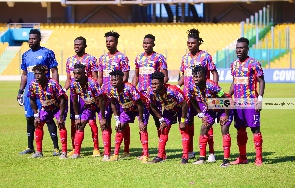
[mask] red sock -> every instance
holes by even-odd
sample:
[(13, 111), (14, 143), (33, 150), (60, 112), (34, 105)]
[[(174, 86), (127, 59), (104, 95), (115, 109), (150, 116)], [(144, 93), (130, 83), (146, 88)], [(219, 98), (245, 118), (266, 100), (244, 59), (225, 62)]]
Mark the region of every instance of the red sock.
[(214, 146), (213, 131), (213, 127), (211, 127), (208, 132), (208, 136), (209, 134), (208, 139), (209, 153), (212, 154), (214, 154)]
[(59, 132), (60, 134), (60, 139), (62, 146), (62, 152), (67, 152), (67, 131), (65, 127), (63, 128), (61, 128)]
[(124, 132), (116, 132), (115, 139), (115, 147), (114, 154), (117, 155), (119, 154), (121, 144), (123, 140), (124, 134)]
[(148, 132), (146, 132), (140, 131), (140, 137), (142, 145), (143, 152), (143, 156), (149, 156), (148, 151)]
[(246, 128), (239, 128), (237, 134), (237, 142), (239, 149), (240, 157), (243, 159), (247, 159), (246, 156), (246, 146), (248, 138), (247, 135)]
[(166, 154), (165, 147), (168, 140), (168, 135), (170, 130), (170, 126), (167, 127), (166, 126), (162, 132), (161, 132), (158, 145), (158, 157), (165, 159), (166, 159)]
[(77, 130), (75, 136), (74, 143), (75, 141), (75, 149), (74, 153), (76, 154), (80, 154), (80, 153), (82, 142), (84, 138), (84, 131)]
[(200, 153), (200, 157), (206, 157), (206, 147), (208, 140), (208, 136), (206, 135), (200, 135), (199, 138), (199, 145)]
[(255, 147), (256, 153), (256, 159), (258, 159), (262, 160), (262, 145), (263, 141), (261, 133), (257, 133), (259, 134), (254, 134), (253, 137)]
[(42, 144), (44, 132), (43, 129), (44, 123), (40, 123), (36, 128), (35, 130), (35, 134), (36, 148), (38, 152), (42, 152)]
[(124, 130), (124, 152), (128, 153), (130, 152), (129, 148), (130, 144), (130, 128), (129, 124), (127, 124)]
[(111, 132), (109, 128), (108, 129), (103, 131), (102, 133), (102, 137), (104, 148), (104, 155), (110, 156), (111, 146), (110, 139), (111, 141)]
[(194, 124), (190, 125), (188, 125), (189, 140), (189, 151), (188, 149), (189, 152), (193, 152), (193, 143), (194, 139), (193, 141), (194, 133)]
[(224, 159), (228, 159), (230, 156), (230, 155), (231, 139), (230, 134), (226, 134), (228, 135), (223, 135), (223, 147), (224, 155)]
[(186, 126), (185, 129), (179, 129), (182, 137), (182, 142), (183, 154), (182, 158), (188, 159), (189, 143), (189, 139), (188, 126)]
[(99, 150), (99, 146), (98, 135), (98, 128), (95, 120), (89, 120), (89, 124), (91, 128), (92, 136), (94, 146), (94, 150), (95, 149)]
[(72, 148), (75, 148), (74, 140), (76, 132), (76, 129), (75, 120), (71, 120), (71, 134)]

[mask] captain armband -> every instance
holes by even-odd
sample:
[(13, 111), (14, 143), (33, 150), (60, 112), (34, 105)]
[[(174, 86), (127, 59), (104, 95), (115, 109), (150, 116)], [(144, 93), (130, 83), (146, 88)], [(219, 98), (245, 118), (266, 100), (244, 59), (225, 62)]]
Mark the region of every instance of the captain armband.
[(221, 97), (226, 93), (222, 90), (220, 90), (217, 94), (218, 97)]

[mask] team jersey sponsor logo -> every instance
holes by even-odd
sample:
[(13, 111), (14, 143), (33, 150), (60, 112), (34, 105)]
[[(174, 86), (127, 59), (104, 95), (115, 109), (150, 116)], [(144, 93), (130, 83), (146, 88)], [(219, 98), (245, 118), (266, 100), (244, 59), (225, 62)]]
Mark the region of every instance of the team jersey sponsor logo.
[(139, 70), (139, 74), (150, 74), (154, 73), (154, 68), (152, 67), (140, 67)]
[(192, 69), (187, 69), (184, 71), (184, 75), (187, 76), (192, 76)]
[(114, 70), (110, 69), (108, 70), (103, 70), (103, 77), (110, 77), (109, 73), (113, 71)]
[(32, 70), (34, 66), (28, 66), (27, 68), (27, 72), (34, 72)]
[(122, 103), (122, 108), (130, 108), (134, 105), (134, 101), (129, 101), (131, 102), (127, 102), (123, 104)]
[(43, 106), (45, 107), (48, 106), (55, 104), (53, 105), (57, 105), (57, 101), (56, 103), (55, 99), (51, 99), (49, 100), (40, 100), (42, 105)]
[(234, 80), (234, 84), (248, 84), (248, 77), (235, 77)]

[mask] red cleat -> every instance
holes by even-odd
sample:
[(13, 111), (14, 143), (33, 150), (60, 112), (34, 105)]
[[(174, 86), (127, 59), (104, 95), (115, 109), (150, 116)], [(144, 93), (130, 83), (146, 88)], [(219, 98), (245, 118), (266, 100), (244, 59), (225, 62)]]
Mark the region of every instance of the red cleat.
[(248, 164), (248, 160), (247, 159), (243, 159), (239, 157), (236, 159), (236, 160), (230, 163), (232, 165), (244, 164)]
[(255, 165), (258, 166), (262, 166), (263, 162), (262, 163), (262, 159), (256, 159), (255, 161)]

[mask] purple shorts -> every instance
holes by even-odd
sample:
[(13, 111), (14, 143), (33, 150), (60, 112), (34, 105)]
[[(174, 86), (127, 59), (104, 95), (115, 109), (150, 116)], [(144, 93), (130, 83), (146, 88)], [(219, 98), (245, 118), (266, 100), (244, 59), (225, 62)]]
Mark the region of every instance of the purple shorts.
[(97, 112), (89, 109), (87, 109), (86, 108), (82, 110), (81, 115), (81, 120), (85, 120), (87, 121), (91, 120), (95, 120), (96, 113)]
[(256, 127), (260, 127), (260, 112), (255, 110), (256, 109), (236, 109), (235, 111), (234, 109), (235, 128), (248, 127), (252, 128)]
[[(216, 122), (215, 121), (216, 117), (218, 122), (219, 122), (221, 117), (226, 115), (225, 112), (225, 110), (222, 110), (218, 112), (211, 110), (206, 110), (206, 105), (203, 103), (199, 101), (198, 103), (200, 108), (207, 118), (207, 119), (211, 126), (212, 125)], [(230, 111), (229, 115), (228, 120), (225, 124), (225, 126), (230, 126), (230, 124), (231, 124), (233, 120), (233, 116), (234, 114), (233, 110), (230, 110)]]
[[(70, 118), (71, 120), (75, 120), (75, 114), (73, 106), (73, 99), (71, 95), (70, 97)], [(79, 113), (81, 113), (81, 108), (79, 97), (78, 95), (78, 102), (79, 100), (78, 104), (80, 105), (79, 107), (79, 111), (80, 109)]]
[[(113, 111), (112, 113), (112, 111), (110, 102), (108, 102), (106, 103), (105, 112), (105, 118), (106, 120), (110, 120), (112, 116)], [(101, 113), (99, 108), (98, 107), (97, 111), (99, 119), (101, 119)]]
[[(121, 106), (120, 105), (119, 111), (118, 109), (120, 116), (119, 114), (120, 122), (123, 124), (130, 123), (134, 123), (135, 117), (138, 116), (138, 112), (125, 112)], [(143, 115), (143, 123), (147, 126), (150, 113), (149, 115), (149, 110), (145, 107), (144, 106)]]
[[(56, 120), (58, 120), (60, 116), (60, 111), (61, 110), (57, 109), (53, 111), (46, 111), (42, 108), (39, 113), (40, 115), (40, 121), (46, 123), (54, 122), (53, 121), (53, 120), (55, 116)], [(66, 107), (64, 114), (63, 113), (64, 120), (66, 120), (67, 114), (68, 109)]]
[[(174, 124), (178, 122), (179, 124), (182, 116), (182, 114), (181, 107), (178, 112), (172, 111), (170, 111), (164, 110), (162, 115), (167, 125), (172, 126), (170, 125)], [(185, 124), (188, 124), (189, 119), (187, 118), (185, 122)]]

